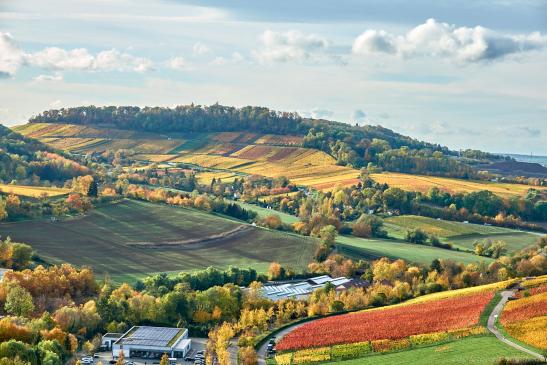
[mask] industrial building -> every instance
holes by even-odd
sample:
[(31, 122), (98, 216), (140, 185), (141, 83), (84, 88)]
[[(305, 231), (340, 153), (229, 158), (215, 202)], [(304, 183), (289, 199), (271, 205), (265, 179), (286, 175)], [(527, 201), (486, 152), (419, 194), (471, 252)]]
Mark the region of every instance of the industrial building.
[(295, 281), (288, 283), (264, 285), (262, 292), (265, 297), (271, 300), (278, 300), (287, 298), (300, 299), (305, 299), (317, 289), (324, 287), (327, 283), (331, 283), (337, 291), (347, 290), (353, 287), (358, 288), (366, 287), (370, 285), (367, 281), (359, 279), (355, 279), (343, 277), (333, 278), (328, 275), (322, 275), (324, 276), (313, 277), (303, 281)]
[[(111, 344), (113, 357), (117, 358), (123, 350), (124, 358), (160, 359), (163, 354), (167, 354), (171, 358), (184, 358), (191, 347), (191, 339), (188, 338), (188, 330), (184, 328), (154, 327), (143, 326), (134, 326)], [(103, 343), (108, 340), (103, 337)]]

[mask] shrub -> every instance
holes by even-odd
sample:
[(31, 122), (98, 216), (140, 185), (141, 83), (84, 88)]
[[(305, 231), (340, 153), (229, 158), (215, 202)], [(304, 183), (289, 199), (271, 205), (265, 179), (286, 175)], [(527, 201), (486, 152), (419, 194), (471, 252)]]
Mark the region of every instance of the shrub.
[(411, 243), (419, 244), (423, 244), (427, 242), (428, 236), (426, 233), (419, 228), (414, 228), (413, 229), (409, 229), (406, 233), (405, 240)]
[(324, 347), (322, 348), (316, 348), (298, 351), (294, 353), (293, 358), (293, 364), (306, 364), (330, 360), (330, 347)]
[(433, 333), (429, 333), (421, 334), (410, 336), (410, 340), (411, 344), (415, 346), (440, 342), (448, 340), (449, 338), (448, 334), (445, 332), (437, 332)]
[(331, 352), (331, 357), (334, 359), (348, 359), (360, 357), (372, 351), (372, 345), (368, 342), (358, 342), (358, 343), (338, 345), (332, 347)]
[(375, 352), (383, 352), (396, 351), (410, 348), (412, 343), (407, 339), (394, 340), (390, 340), (386, 339), (387, 340), (380, 340), (372, 341), (372, 346)]

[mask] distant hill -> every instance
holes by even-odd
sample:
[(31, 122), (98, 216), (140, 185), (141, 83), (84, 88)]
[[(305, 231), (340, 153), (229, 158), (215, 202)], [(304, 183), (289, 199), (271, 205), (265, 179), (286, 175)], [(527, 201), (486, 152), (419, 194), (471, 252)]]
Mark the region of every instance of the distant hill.
[(534, 177), (547, 178), (547, 168), (539, 163), (534, 163), (514, 161), (503, 161), (485, 165), (481, 165), (480, 167), (489, 171), (500, 174), (505, 175), (519, 176)]
[[(241, 132), (265, 134), (301, 136), (302, 140), (301, 146), (321, 150), (335, 158), (337, 164), (355, 168), (376, 167), (390, 171), (464, 178), (474, 178), (478, 172), (458, 157), (458, 153), (440, 145), (417, 140), (380, 126), (360, 126), (326, 120), (303, 118), (295, 113), (273, 111), (267, 108), (248, 106), (240, 108), (219, 105), (201, 106), (194, 104), (172, 108), (155, 107), (111, 106), (101, 107), (87, 106), (56, 110), (48, 110), (30, 119), (30, 123), (59, 123), (101, 128), (110, 128), (140, 132), (175, 135), (181, 134), (221, 132)], [(502, 158), (479, 151), (466, 151), (463, 155), (466, 161), (478, 161), (494, 160)]]

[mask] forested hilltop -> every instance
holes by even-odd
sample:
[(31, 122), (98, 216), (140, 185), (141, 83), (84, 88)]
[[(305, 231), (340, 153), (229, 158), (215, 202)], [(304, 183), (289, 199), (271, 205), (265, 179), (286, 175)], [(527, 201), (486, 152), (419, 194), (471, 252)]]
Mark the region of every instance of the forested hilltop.
[(440, 145), (424, 142), (402, 135), (383, 127), (370, 125), (360, 126), (325, 120), (303, 118), (296, 113), (274, 111), (264, 107), (247, 106), (240, 108), (219, 105), (203, 106), (193, 104), (172, 108), (154, 107), (114, 106), (100, 107), (88, 106), (46, 111), (31, 119), (30, 122), (62, 123), (99, 126), (130, 130), (164, 133), (192, 133), (238, 131), (259, 133), (303, 136), (303, 146), (323, 150), (336, 158), (338, 164), (351, 166), (356, 168), (369, 167), (401, 172), (429, 174), (466, 178), (478, 178), (477, 172), (469, 164), (502, 158), (481, 151), (469, 150), (462, 153), (462, 158), (458, 158), (458, 153)]

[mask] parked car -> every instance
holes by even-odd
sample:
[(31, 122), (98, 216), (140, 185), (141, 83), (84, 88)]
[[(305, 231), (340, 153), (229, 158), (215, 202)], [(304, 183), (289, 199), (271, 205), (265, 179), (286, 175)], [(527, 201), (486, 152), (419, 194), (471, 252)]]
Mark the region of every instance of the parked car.
[(109, 364), (116, 364), (117, 361), (115, 359), (111, 359), (110, 361), (109, 359)]
[(100, 358), (100, 354), (99, 353), (95, 353), (94, 355), (93, 353), (93, 358)]

